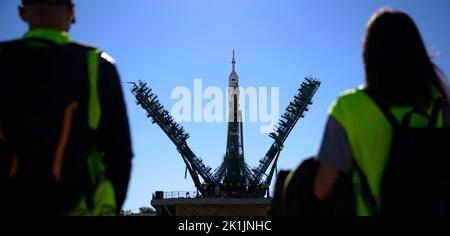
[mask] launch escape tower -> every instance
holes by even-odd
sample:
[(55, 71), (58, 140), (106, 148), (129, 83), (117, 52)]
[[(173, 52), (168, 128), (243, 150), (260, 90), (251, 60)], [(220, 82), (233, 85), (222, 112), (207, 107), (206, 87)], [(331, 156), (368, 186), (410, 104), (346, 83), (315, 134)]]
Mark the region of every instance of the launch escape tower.
[(153, 93), (146, 83), (141, 81), (137, 84), (133, 83), (132, 92), (140, 106), (147, 112), (147, 117), (152, 119), (152, 122), (157, 124), (175, 145), (182, 158), (191, 177), (196, 187), (203, 197), (257, 198), (264, 197), (268, 192), (276, 167), (277, 162), (285, 141), (295, 126), (299, 119), (303, 117), (312, 103), (312, 99), (321, 84), (318, 80), (310, 77), (305, 80), (281, 117), (273, 132), (269, 135), (274, 141), (265, 155), (259, 162), (258, 167), (251, 169), (246, 163), (244, 157), (243, 127), (242, 114), (239, 108), (239, 78), (236, 72), (235, 53), (233, 49), (232, 71), (229, 77), (228, 95), (229, 99), (229, 110), (226, 151), (222, 163), (214, 171), (204, 163), (202, 159), (194, 154), (186, 142), (190, 135), (178, 124), (166, 109), (160, 103), (157, 96)]

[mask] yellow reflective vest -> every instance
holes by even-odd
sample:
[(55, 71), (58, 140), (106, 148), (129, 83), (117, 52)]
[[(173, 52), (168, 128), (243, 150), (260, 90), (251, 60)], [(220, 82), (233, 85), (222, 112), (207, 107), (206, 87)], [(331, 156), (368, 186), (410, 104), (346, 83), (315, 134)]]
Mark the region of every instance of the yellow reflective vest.
[[(383, 175), (384, 169), (387, 163), (391, 146), (393, 130), (388, 120), (372, 99), (363, 91), (359, 89), (351, 89), (341, 94), (338, 98), (332, 105), (329, 110), (330, 115), (340, 124), (345, 131), (354, 160), (360, 167), (366, 178), (370, 190), (375, 199), (380, 198), (380, 186)], [(364, 216), (372, 215), (375, 210), (370, 208), (359, 190), (361, 185), (359, 177), (354, 170), (352, 174), (357, 211), (357, 215)], [(391, 107), (390, 111), (399, 123), (406, 114), (412, 111), (413, 107)], [(410, 127), (419, 128), (424, 127), (428, 124), (428, 120), (420, 115), (412, 114)], [(443, 114), (441, 110), (438, 117), (437, 125), (442, 128), (443, 122)], [(430, 107), (427, 113), (431, 113), (432, 107)]]

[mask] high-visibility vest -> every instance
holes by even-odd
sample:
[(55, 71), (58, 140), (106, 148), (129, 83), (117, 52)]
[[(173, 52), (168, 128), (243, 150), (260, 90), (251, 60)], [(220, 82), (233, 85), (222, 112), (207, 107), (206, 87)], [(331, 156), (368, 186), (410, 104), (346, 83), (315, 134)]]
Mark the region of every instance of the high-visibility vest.
[[(88, 169), (92, 190), (91, 194), (85, 193), (79, 203), (68, 215), (85, 215), (89, 216), (104, 215), (116, 215), (118, 211), (115, 196), (115, 192), (112, 183), (106, 174), (106, 168), (104, 164), (101, 150), (98, 150), (97, 145), (93, 144), (93, 150), (87, 160)], [(99, 64), (101, 53), (99, 49), (90, 49), (87, 54), (87, 62), (89, 85), (89, 93), (88, 114), (87, 121), (90, 128), (93, 132), (97, 131), (100, 122), (101, 114), (101, 106), (98, 91)], [(53, 42), (61, 46), (68, 44), (72, 41), (66, 32), (47, 29), (34, 29), (25, 34), (23, 39), (43, 39)], [(42, 46), (40, 41), (34, 42), (30, 40), (29, 44), (37, 46)]]
[[(365, 175), (368, 186), (375, 199), (380, 198), (380, 186), (383, 175), (384, 167), (386, 166), (391, 146), (393, 130), (388, 120), (372, 99), (363, 91), (359, 89), (352, 89), (342, 93), (329, 109), (329, 113), (341, 126), (345, 131), (352, 152), (352, 156)], [(363, 197), (361, 190), (361, 181), (359, 176), (354, 170), (352, 174), (356, 204), (357, 214), (361, 216), (373, 215), (374, 211)], [(403, 116), (412, 111), (413, 107), (392, 107), (389, 109), (399, 123), (402, 120)], [(424, 127), (428, 124), (428, 120), (420, 115), (412, 114), (410, 127), (419, 128)], [(443, 115), (441, 110), (437, 122), (438, 127), (443, 127)], [(430, 107), (427, 113), (431, 113), (432, 107)], [(435, 90), (435, 95), (439, 96)]]

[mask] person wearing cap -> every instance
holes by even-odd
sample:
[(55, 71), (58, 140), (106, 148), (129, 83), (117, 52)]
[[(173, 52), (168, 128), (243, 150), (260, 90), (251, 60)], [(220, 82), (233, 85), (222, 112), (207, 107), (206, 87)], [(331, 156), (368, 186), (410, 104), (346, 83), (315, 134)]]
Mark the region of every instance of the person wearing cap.
[(67, 32), (75, 21), (74, 5), (72, 0), (22, 0), (19, 10), (21, 19), (29, 25), (29, 30), (21, 39), (0, 43), (0, 186), (1, 190), (0, 201), (1, 214), (50, 215), (118, 215), (126, 196), (131, 168), (132, 153), (128, 121), (120, 80), (114, 61), (111, 57), (97, 48), (73, 42)]

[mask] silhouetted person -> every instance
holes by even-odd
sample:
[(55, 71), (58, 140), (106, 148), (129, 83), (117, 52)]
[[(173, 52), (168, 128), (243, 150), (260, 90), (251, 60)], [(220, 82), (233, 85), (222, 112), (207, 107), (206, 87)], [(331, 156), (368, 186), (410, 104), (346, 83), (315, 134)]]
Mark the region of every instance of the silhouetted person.
[(71, 0), (24, 0), (19, 8), (20, 16), (29, 26), (29, 30), (21, 39), (0, 43), (0, 189), (0, 214), (51, 215), (116, 215), (121, 208), (126, 196), (131, 166), (132, 155), (128, 122), (119, 77), (112, 58), (98, 49), (73, 42), (67, 33), (74, 20), (74, 6)]
[(445, 144), (450, 136), (447, 128), (450, 124), (450, 108), (443, 75), (431, 61), (415, 23), (407, 14), (395, 10), (381, 9), (370, 19), (365, 36), (363, 54), (366, 76), (366, 82), (361, 88), (349, 90), (339, 96), (329, 110), (330, 114), (319, 155), (320, 165), (314, 187), (314, 194), (320, 200), (325, 201), (331, 197), (340, 174), (352, 174), (356, 211), (356, 215), (369, 215), (380, 214), (385, 215), (448, 214), (448, 187), (441, 186), (443, 179), (448, 178), (445, 173), (449, 173), (448, 156), (441, 156), (440, 152), (448, 148)]

